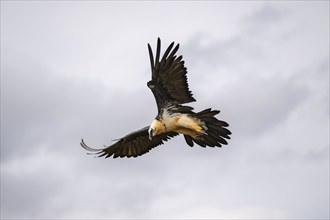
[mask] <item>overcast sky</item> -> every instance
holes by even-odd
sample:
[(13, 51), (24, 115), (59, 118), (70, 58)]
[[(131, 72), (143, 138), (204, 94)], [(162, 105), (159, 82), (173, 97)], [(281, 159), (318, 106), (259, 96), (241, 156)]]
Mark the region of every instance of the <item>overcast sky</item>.
[[(143, 1), (98, 1), (1, 1), (1, 218), (59, 219), (160, 218), (230, 218), (329, 219), (329, 1), (280, 1), (276, 2), (250, 1), (163, 1), (159, 2)], [(227, 121), (233, 134), (228, 146), (220, 148), (188, 147), (181, 135), (140, 157), (133, 159), (96, 158), (87, 154), (79, 145), (81, 138), (94, 147), (111, 144), (113, 140), (149, 124), (157, 113), (154, 97), (145, 84), (150, 78), (150, 71), (147, 42), (155, 49), (157, 37), (161, 37), (163, 49), (173, 41), (181, 44), (178, 54), (182, 54), (187, 66), (189, 87), (197, 101), (191, 104), (197, 112), (209, 107), (220, 110), (219, 119)]]

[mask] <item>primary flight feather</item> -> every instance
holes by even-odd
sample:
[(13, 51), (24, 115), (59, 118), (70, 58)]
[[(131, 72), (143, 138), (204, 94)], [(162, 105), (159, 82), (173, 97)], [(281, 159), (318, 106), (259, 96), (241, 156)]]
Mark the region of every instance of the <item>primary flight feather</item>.
[(173, 49), (174, 41), (170, 44), (160, 60), (161, 42), (158, 37), (155, 59), (150, 45), (148, 45), (152, 76), (147, 85), (151, 90), (155, 98), (158, 110), (158, 113), (151, 123), (151, 125), (130, 133), (111, 145), (102, 149), (96, 149), (89, 147), (82, 139), (81, 146), (95, 155), (115, 158), (120, 157), (136, 157), (146, 153), (151, 149), (159, 145), (173, 137), (182, 133), (187, 144), (192, 147), (195, 143), (203, 147), (220, 147), (227, 144), (226, 139), (230, 139), (231, 132), (227, 129), (229, 123), (219, 120), (215, 117), (220, 111), (209, 108), (197, 113), (194, 112), (192, 107), (184, 105), (183, 104), (196, 101), (188, 87), (187, 76), (187, 71), (181, 56), (175, 56), (179, 48), (179, 43)]

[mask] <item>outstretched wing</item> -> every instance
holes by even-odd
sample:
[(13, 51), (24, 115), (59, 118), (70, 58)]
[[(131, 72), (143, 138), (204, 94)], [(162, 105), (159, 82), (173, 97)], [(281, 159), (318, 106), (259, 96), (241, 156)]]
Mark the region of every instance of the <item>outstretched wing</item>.
[(148, 86), (152, 91), (157, 103), (158, 111), (169, 103), (174, 104), (182, 104), (191, 102), (196, 101), (193, 97), (191, 91), (189, 91), (187, 80), (187, 70), (182, 59), (182, 55), (178, 57), (175, 55), (179, 48), (179, 44), (177, 44), (173, 50), (174, 42), (171, 43), (160, 60), (161, 41), (158, 37), (156, 55), (154, 60), (154, 58), (152, 50), (150, 44), (148, 44), (152, 75), (152, 79), (148, 82)]
[(103, 149), (95, 149), (90, 147), (85, 144), (83, 140), (81, 142), (81, 146), (85, 149), (92, 152), (100, 157), (106, 156), (104, 157), (107, 158), (113, 156), (113, 158), (122, 157), (136, 157), (146, 153), (151, 149), (159, 145), (163, 144), (163, 141), (166, 141), (175, 136), (179, 134), (175, 132), (170, 132), (162, 134), (155, 136), (150, 141), (148, 132), (149, 126), (148, 126), (141, 129), (131, 133), (120, 139), (114, 144)]

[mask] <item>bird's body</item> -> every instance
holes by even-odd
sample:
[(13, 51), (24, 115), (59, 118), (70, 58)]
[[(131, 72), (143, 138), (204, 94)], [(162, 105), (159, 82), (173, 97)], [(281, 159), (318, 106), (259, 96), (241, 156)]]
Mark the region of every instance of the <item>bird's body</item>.
[(164, 110), (160, 118), (155, 118), (152, 122), (149, 129), (149, 133), (153, 136), (171, 131), (190, 136), (194, 138), (196, 138), (202, 134), (206, 134), (205, 130), (207, 130), (207, 128), (204, 123), (204, 122), (200, 120), (197, 118), (195, 118), (191, 115), (183, 113), (172, 113), (167, 110)]
[(151, 79), (147, 84), (154, 96), (158, 107), (158, 114), (152, 121), (150, 125), (129, 134), (120, 139), (114, 144), (103, 149), (96, 149), (88, 147), (82, 139), (81, 146), (88, 150), (106, 157), (137, 157), (147, 152), (152, 148), (162, 144), (169, 139), (180, 134), (184, 136), (187, 144), (192, 147), (195, 143), (203, 147), (210, 146), (210, 147), (221, 146), (228, 143), (225, 139), (230, 139), (231, 132), (227, 129), (228, 125), (226, 122), (219, 120), (215, 117), (220, 111), (216, 110), (206, 109), (197, 113), (194, 112), (192, 107), (183, 105), (190, 102), (196, 101), (189, 90), (187, 80), (187, 71), (182, 60), (182, 56), (176, 57), (176, 53), (179, 47), (179, 43), (172, 51), (175, 42), (171, 43), (160, 61), (160, 40), (158, 37), (156, 56), (154, 57), (150, 45), (148, 44), (152, 75)]

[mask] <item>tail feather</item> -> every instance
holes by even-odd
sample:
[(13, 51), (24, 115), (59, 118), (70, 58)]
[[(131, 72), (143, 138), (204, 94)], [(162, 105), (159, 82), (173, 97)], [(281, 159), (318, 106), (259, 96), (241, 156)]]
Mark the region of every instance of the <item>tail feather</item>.
[(202, 140), (205, 144), (211, 147), (215, 147), (216, 146), (220, 147), (221, 145), (217, 142), (215, 138), (212, 138), (212, 137), (208, 135), (204, 135), (204, 138)]
[(208, 127), (208, 131), (209, 130), (215, 131), (215, 134), (219, 135), (225, 138), (230, 139), (229, 135), (232, 133), (226, 128), (221, 126), (215, 126), (212, 124), (210, 124), (206, 127)]
[(204, 147), (206, 147), (206, 143), (200, 139), (192, 139), (193, 141), (202, 147), (206, 148)]
[(226, 139), (230, 139), (230, 136), (231, 132), (225, 127), (229, 126), (227, 122), (219, 120), (214, 116), (221, 112), (218, 110), (213, 110), (210, 108), (197, 113), (193, 114), (192, 116), (199, 119), (204, 125), (203, 127), (204, 129), (205, 134), (202, 134), (195, 138), (187, 135), (184, 135), (186, 141), (188, 145), (192, 147), (195, 143), (203, 147), (209, 146), (210, 147), (222, 147), (222, 145), (227, 145), (228, 143)]
[(187, 144), (191, 147), (193, 147), (194, 144), (191, 137), (187, 135), (184, 135), (185, 140)]

